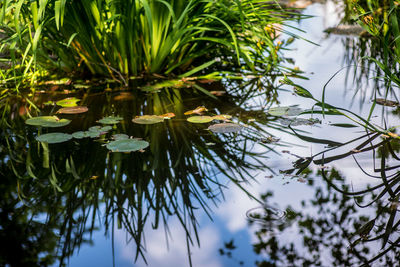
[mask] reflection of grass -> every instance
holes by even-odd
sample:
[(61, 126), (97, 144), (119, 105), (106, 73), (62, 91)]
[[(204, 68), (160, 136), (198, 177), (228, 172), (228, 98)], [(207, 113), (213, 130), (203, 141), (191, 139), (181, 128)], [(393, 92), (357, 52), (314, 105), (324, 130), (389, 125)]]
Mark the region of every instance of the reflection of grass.
[[(10, 114), (19, 109), (18, 103), (13, 104), (2, 102), (1, 110), (3, 115), (2, 126), (2, 149), (7, 152), (0, 163), (9, 173), (13, 173), (18, 185), (10, 189), (28, 206), (47, 216), (48, 221), (60, 221), (58, 227), (61, 238), (59, 244), (59, 260), (63, 263), (97, 226), (97, 217), (101, 214), (106, 230), (113, 231), (115, 225), (125, 229), (137, 245), (137, 256), (144, 255), (144, 225), (151, 223), (155, 229), (163, 225), (168, 229), (168, 218), (172, 216), (178, 218), (186, 233), (189, 249), (192, 244), (200, 241), (197, 232), (197, 209), (204, 211), (211, 217), (212, 204), (216, 204), (223, 199), (223, 192), (229, 183), (239, 187), (250, 197), (255, 198), (243, 189), (243, 184), (249, 182), (250, 171), (267, 168), (265, 154), (252, 151), (255, 143), (263, 134), (260, 124), (268, 123), (268, 119), (262, 111), (263, 117), (257, 117), (257, 123), (239, 133), (218, 135), (206, 131), (207, 125), (190, 124), (182, 113), (194, 107), (206, 103), (211, 113), (224, 114), (232, 112), (244, 114), (250, 113), (239, 106), (227, 95), (222, 102), (205, 98), (200, 99), (177, 89), (170, 89), (158, 94), (135, 94), (133, 98), (118, 105), (113, 101), (111, 93), (103, 94), (103, 100), (88, 95), (81, 101), (89, 107), (89, 114), (77, 115), (88, 117), (79, 123), (73, 121), (68, 131), (83, 130), (93, 125), (94, 121), (101, 117), (113, 114), (123, 117), (124, 121), (116, 126), (113, 131), (123, 133), (142, 138), (151, 144), (145, 153), (111, 153), (101, 145), (103, 141), (96, 142), (88, 138), (49, 146), (42, 145), (34, 140), (35, 135), (19, 116), (10, 119)], [(134, 116), (145, 114), (162, 114), (173, 111), (177, 117), (155, 125), (140, 125), (130, 122)], [(267, 144), (259, 144), (270, 150)]]

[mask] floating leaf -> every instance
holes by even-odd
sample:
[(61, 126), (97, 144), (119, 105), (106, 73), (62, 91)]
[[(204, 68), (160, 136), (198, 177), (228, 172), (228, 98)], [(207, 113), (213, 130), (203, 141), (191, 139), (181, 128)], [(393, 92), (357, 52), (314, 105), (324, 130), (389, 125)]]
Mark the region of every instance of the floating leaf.
[(200, 106), (196, 108), (196, 109), (185, 112), (184, 115), (189, 115), (196, 114), (201, 115), (203, 112), (208, 111), (204, 106)]
[(311, 119), (297, 118), (293, 119), (285, 118), (280, 118), (279, 121), (282, 125), (288, 126), (288, 125), (292, 126), (309, 125), (313, 125), (317, 123), (321, 123), (322, 122), (318, 119), (310, 118)]
[(133, 139), (125, 139), (121, 140), (117, 140), (109, 142), (106, 146), (107, 148), (113, 152), (131, 152), (141, 150), (149, 146), (149, 143), (143, 140)]
[(115, 134), (111, 137), (115, 140), (122, 140), (129, 139), (129, 136), (125, 134)]
[(77, 138), (75, 139), (80, 139), (84, 138), (89, 137), (89, 132), (85, 131), (80, 131), (72, 133), (72, 137)]
[(223, 114), (214, 116), (213, 115), (213, 119), (216, 120), (228, 120), (232, 118), (232, 116), (230, 115)]
[(77, 106), (77, 102), (78, 102), (81, 100), (74, 97), (70, 97), (72, 98), (68, 98), (61, 100), (57, 101), (56, 104), (63, 107), (73, 107)]
[(240, 131), (243, 127), (241, 125), (234, 123), (218, 123), (220, 124), (215, 124), (208, 127), (208, 131), (209, 130), (215, 133), (229, 133), (236, 132)]
[(37, 137), (36, 138), (37, 141), (51, 144), (64, 142), (69, 140), (72, 139), (72, 135), (63, 133), (46, 133), (48, 134), (44, 134)]
[(167, 113), (165, 114), (159, 115), (159, 116), (164, 118), (165, 119), (169, 119), (175, 117), (175, 114), (173, 113)]
[(206, 123), (210, 122), (214, 120), (214, 118), (210, 116), (194, 116), (187, 118), (187, 122), (188, 121), (192, 123)]
[(99, 120), (98, 122), (104, 124), (116, 124), (120, 122), (120, 121), (124, 119), (121, 117), (107, 116), (109, 117), (105, 117)]
[(84, 106), (77, 106), (73, 107), (65, 107), (58, 110), (57, 113), (62, 114), (75, 114), (84, 113), (88, 111), (88, 108)]
[(260, 142), (263, 143), (276, 143), (281, 139), (279, 138), (271, 136), (269, 136), (265, 138), (260, 138)]
[(357, 125), (345, 123), (333, 123), (329, 124), (329, 125), (337, 127), (349, 128), (353, 128), (358, 127)]
[(226, 94), (226, 91), (210, 91), (211, 94), (217, 96), (222, 96)]
[(390, 100), (387, 100), (382, 98), (379, 98), (375, 99), (376, 104), (392, 107), (398, 106), (399, 104), (398, 102)]
[(285, 107), (278, 107), (270, 108), (268, 111), (269, 114), (273, 116), (296, 116), (302, 113), (302, 109), (299, 108), (295, 106), (287, 106)]
[(161, 122), (165, 121), (164, 120), (164, 118), (160, 116), (156, 115), (142, 115), (144, 116), (139, 116), (135, 117), (132, 121), (135, 123), (140, 124), (153, 124)]
[(132, 100), (134, 99), (134, 95), (133, 97), (132, 93), (126, 92), (121, 92), (120, 94), (114, 97), (114, 100), (117, 101), (125, 101)]
[(67, 119), (60, 119), (56, 116), (38, 116), (40, 117), (35, 117), (27, 119), (25, 122), (26, 124), (35, 126), (50, 127), (61, 127), (69, 124), (71, 121)]

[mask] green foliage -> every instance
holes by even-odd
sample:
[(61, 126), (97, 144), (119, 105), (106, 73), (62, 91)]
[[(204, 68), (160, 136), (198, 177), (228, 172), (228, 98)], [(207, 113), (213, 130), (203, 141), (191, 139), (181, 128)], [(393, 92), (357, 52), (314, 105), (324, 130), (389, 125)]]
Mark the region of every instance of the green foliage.
[(277, 35), (272, 25), (290, 17), (283, 10), (259, 0), (225, 0), (221, 1), (203, 0), (168, 1), (158, 0), (138, 0), (116, 1), (103, 0), (69, 1), (64, 0), (20, 1), (5, 0), (0, 5), (1, 29), (6, 37), (0, 41), (0, 52), (7, 51), (13, 61), (14, 77), (19, 73), (24, 75), (37, 73), (38, 67), (67, 74), (88, 74), (107, 76), (126, 83), (127, 77), (155, 73), (168, 75), (172, 73), (181, 74), (194, 68), (198, 71), (215, 63), (240, 67), (255, 73), (256, 62), (264, 62), (267, 69), (279, 63), (278, 51), (280, 46), (275, 46), (273, 42)]

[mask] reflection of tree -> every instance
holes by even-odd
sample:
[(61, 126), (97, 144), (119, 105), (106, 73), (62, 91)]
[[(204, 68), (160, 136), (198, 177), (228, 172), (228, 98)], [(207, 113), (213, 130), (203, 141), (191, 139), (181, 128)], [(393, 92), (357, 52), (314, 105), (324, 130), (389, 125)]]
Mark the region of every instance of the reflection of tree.
[[(26, 218), (21, 226), (30, 230), (32, 236), (39, 235), (42, 241), (51, 240), (37, 250), (29, 248), (37, 259), (44, 253), (51, 261), (64, 262), (81, 244), (89, 239), (92, 232), (103, 222), (106, 231), (114, 232), (114, 226), (126, 230), (137, 246), (136, 257), (144, 254), (145, 247), (143, 241), (145, 223), (157, 228), (163, 225), (168, 235), (168, 218), (172, 216), (178, 218), (186, 233), (188, 248), (194, 243), (198, 243), (196, 212), (199, 208), (210, 215), (211, 204), (223, 199), (223, 191), (229, 181), (241, 188), (247, 180), (249, 170), (267, 167), (262, 153), (251, 152), (255, 142), (266, 133), (256, 124), (237, 133), (217, 135), (206, 131), (207, 126), (191, 124), (186, 121), (183, 112), (204, 102), (212, 113), (218, 114), (233, 111), (242, 115), (247, 114), (245, 110), (236, 105), (234, 101), (212, 101), (190, 96), (183, 97), (179, 90), (165, 90), (165, 93), (145, 95), (137, 94), (117, 104), (111, 92), (94, 97), (86, 95), (83, 101), (91, 109), (91, 113), (84, 116), (78, 115), (82, 120), (74, 121), (65, 131), (85, 130), (103, 116), (114, 114), (124, 117), (125, 122), (116, 126), (111, 132), (95, 140), (91, 139), (73, 140), (65, 143), (46, 145), (34, 141), (38, 130), (26, 126), (23, 119), (15, 114), (20, 108), (3, 100), (1, 108), (3, 113), (1, 140), (0, 168), (10, 179), (3, 182), (5, 199), (1, 209), (4, 213), (9, 201), (13, 201), (13, 213), (18, 207), (21, 218)], [(150, 146), (145, 152), (125, 153), (110, 153), (102, 144), (114, 133), (123, 133), (149, 141)], [(144, 114), (162, 114), (174, 111), (176, 118), (154, 125), (139, 125), (131, 123), (132, 116)], [(265, 115), (255, 120), (264, 124), (268, 119)], [(11, 232), (3, 231), (5, 241), (10, 237)], [(1, 262), (9, 263), (9, 259), (2, 256)], [(14, 228), (20, 226), (13, 221)], [(39, 218), (35, 224), (32, 218)], [(47, 132), (46, 128), (38, 132)], [(259, 144), (267, 148), (268, 144)], [(8, 220), (1, 220), (2, 225)], [(35, 245), (42, 245), (40, 240)], [(36, 233), (36, 229), (43, 232)]]
[[(297, 211), (290, 207), (286, 209), (287, 214), (284, 223), (277, 223), (276, 215), (268, 211), (273, 192), (268, 192), (261, 197), (266, 204), (263, 210), (249, 216), (250, 222), (256, 228), (255, 235), (257, 239), (253, 246), (255, 252), (264, 256), (264, 260), (256, 263), (260, 266), (368, 266), (375, 264), (379, 266), (396, 266), (400, 260), (400, 237), (398, 233), (400, 222), (398, 215), (400, 184), (400, 174), (397, 170), (399, 159), (391, 143), (397, 143), (398, 139), (386, 138), (380, 139), (378, 134), (371, 134), (363, 137), (356, 149), (351, 149), (349, 153), (336, 154), (329, 157), (324, 157), (325, 151), (317, 154), (310, 158), (297, 160), (294, 164), (294, 168), (286, 172), (299, 174), (309, 172), (308, 166), (312, 163), (323, 166), (327, 163), (353, 156), (355, 162), (368, 179), (374, 178), (378, 183), (358, 191), (354, 191), (352, 186), (346, 184), (343, 176), (334, 168), (327, 170), (323, 167), (314, 174), (313, 180), (309, 180), (309, 185), (314, 187), (314, 196), (309, 200), (301, 200), (302, 209)], [(377, 164), (374, 168), (374, 174), (369, 173), (358, 163), (356, 154), (371, 150)], [(338, 149), (344, 145), (336, 145), (336, 147), (327, 149), (326, 151)], [(319, 179), (323, 183), (314, 183)]]

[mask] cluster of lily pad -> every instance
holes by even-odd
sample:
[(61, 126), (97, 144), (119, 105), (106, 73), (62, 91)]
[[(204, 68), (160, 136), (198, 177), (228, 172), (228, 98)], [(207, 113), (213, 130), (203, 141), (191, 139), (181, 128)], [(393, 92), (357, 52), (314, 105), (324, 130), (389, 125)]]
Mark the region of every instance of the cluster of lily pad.
[[(107, 133), (112, 130), (112, 126), (122, 121), (123, 117), (109, 116), (96, 121), (104, 126), (92, 126), (86, 131), (80, 131), (70, 134), (57, 132), (42, 134), (36, 138), (37, 141), (51, 144), (64, 142), (73, 138), (77, 139), (88, 138), (96, 138)], [(198, 107), (185, 113), (185, 115), (194, 115), (187, 118), (187, 121), (193, 123), (208, 123), (218, 119), (225, 122), (214, 124), (207, 128), (214, 133), (229, 133), (241, 131), (242, 126), (236, 123), (233, 123), (229, 120), (233, 117), (229, 115), (217, 115), (211, 116), (201, 115), (208, 110), (204, 107)], [(106, 147), (113, 152), (126, 152), (141, 151), (150, 145), (148, 142), (137, 138), (133, 138), (123, 134), (115, 134), (111, 137), (114, 138), (106, 144)], [(54, 115), (52, 116), (40, 116), (27, 119), (25, 123), (29, 125), (41, 127), (49, 127), (53, 128), (67, 126), (72, 120), (57, 117)], [(58, 106), (63, 106), (55, 113), (60, 114), (74, 114), (83, 113), (88, 111), (87, 107), (76, 105), (81, 100), (74, 98), (69, 98), (55, 102)], [(166, 119), (170, 119), (176, 116), (173, 112), (160, 115), (144, 115), (135, 117), (132, 122), (139, 124), (153, 124), (162, 122)]]

